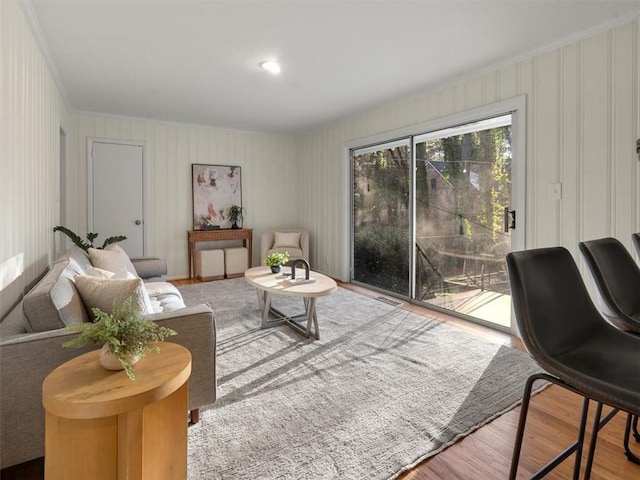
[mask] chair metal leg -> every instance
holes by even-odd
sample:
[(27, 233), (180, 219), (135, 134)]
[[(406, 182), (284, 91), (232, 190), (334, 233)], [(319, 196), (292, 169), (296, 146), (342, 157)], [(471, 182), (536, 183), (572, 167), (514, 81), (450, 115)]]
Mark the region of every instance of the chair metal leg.
[(600, 421), (602, 410), (602, 402), (597, 402), (596, 410), (594, 415), (593, 428), (589, 449), (587, 457), (586, 465), (585, 470), (584, 480), (589, 480), (593, 464), (594, 454), (595, 456), (595, 450), (597, 443), (597, 439), (599, 428)]
[[(578, 393), (577, 391), (555, 377), (544, 373), (540, 373), (530, 376), (526, 383), (521, 406), (521, 410), (512, 459), (509, 480), (515, 480), (517, 472), (524, 434), (525, 427), (533, 384), (537, 380), (546, 380)], [(582, 448), (584, 440), (587, 415), (588, 411), (589, 399), (585, 397), (583, 403), (578, 439), (550, 462), (532, 476), (531, 480), (541, 479), (574, 452), (578, 451), (574, 467), (574, 480), (578, 480), (579, 474)]]
[(590, 400), (586, 397), (584, 397), (578, 433), (577, 440), (569, 446), (537, 472), (530, 478), (534, 480), (542, 479), (567, 458), (575, 452), (576, 456), (574, 462), (574, 467), (573, 480), (579, 480), (580, 469), (584, 442), (589, 405)]
[(515, 443), (513, 452), (509, 478), (509, 480), (515, 480), (517, 472), (520, 454), (521, 450), (529, 404), (533, 383), (541, 377), (540, 374), (533, 374), (526, 382), (521, 405), (521, 409)]
[(639, 441), (638, 438), (637, 426), (638, 422), (638, 415), (628, 414), (626, 424), (624, 436), (624, 451), (626, 455), (628, 460), (635, 464), (640, 465), (640, 457), (635, 454), (630, 450), (629, 443), (630, 437), (630, 433), (633, 428), (636, 441)]
[(633, 424), (633, 432), (635, 440), (635, 441), (640, 443), (640, 433), (638, 429), (638, 415), (634, 415)]
[[(526, 382), (512, 459), (509, 480), (515, 480), (523, 441), (526, 418), (528, 411), (533, 383), (540, 379), (549, 381), (583, 397), (583, 403), (577, 440), (569, 446), (532, 476), (530, 480), (538, 480), (545, 476), (572, 454), (576, 453), (573, 476), (574, 480), (579, 480), (582, 452), (585, 438), (586, 424), (590, 399), (580, 391), (549, 374), (539, 373), (531, 376)], [(597, 408), (594, 420), (594, 427), (588, 453), (585, 480), (589, 479), (595, 453), (598, 432), (618, 413), (619, 409), (615, 408), (601, 419), (602, 404), (597, 401)], [(632, 420), (629, 416), (627, 421), (630, 432)]]
[(583, 399), (583, 404), (581, 418), (578, 435), (575, 461), (574, 462), (574, 474), (573, 476), (574, 480), (578, 480), (579, 478), (580, 468), (582, 456), (582, 452), (584, 441), (589, 404), (589, 400), (586, 396)]
[(619, 411), (620, 409), (614, 408), (606, 415), (602, 419), (602, 411), (603, 405), (601, 402), (597, 402), (597, 406), (593, 422), (593, 429), (589, 448), (587, 456), (587, 463), (586, 463), (584, 479), (589, 480), (595, 456), (595, 451), (597, 444), (597, 437), (600, 431)]

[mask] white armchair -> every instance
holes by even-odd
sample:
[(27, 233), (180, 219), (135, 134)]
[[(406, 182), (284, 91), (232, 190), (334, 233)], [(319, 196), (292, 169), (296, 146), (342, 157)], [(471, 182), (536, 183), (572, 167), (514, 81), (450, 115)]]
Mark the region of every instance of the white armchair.
[(309, 235), (308, 231), (299, 229), (273, 229), (266, 232), (261, 235), (261, 264), (264, 265), (265, 259), (268, 254), (275, 252), (283, 253), (288, 252), (291, 259), (303, 258), (309, 262)]

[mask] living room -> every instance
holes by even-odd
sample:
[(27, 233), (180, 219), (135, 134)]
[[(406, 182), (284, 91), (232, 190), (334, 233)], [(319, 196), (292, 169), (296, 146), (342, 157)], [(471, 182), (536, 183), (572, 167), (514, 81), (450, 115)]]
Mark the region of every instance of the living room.
[[(187, 230), (192, 229), (191, 165), (200, 163), (242, 166), (245, 225), (260, 233), (272, 227), (302, 227), (310, 232), (312, 268), (343, 282), (350, 281), (350, 197), (348, 149), (395, 137), (411, 128), (517, 97), (526, 97), (526, 204), (521, 217), (524, 228), (523, 248), (563, 245), (579, 260), (578, 241), (614, 235), (632, 251), (631, 234), (640, 231), (640, 165), (635, 148), (640, 131), (638, 2), (620, 2), (606, 22), (597, 22), (553, 42), (541, 38), (538, 47), (508, 59), (459, 71), (447, 79), (387, 98), (301, 131), (279, 128), (261, 131), (229, 124), (210, 125), (170, 118), (149, 118), (73, 108), (67, 101), (74, 86), (61, 83), (43, 34), (33, 30), (35, 10), (28, 2), (3, 2), (0, 7), (2, 26), (2, 87), (0, 92), (2, 123), (2, 218), (0, 318), (4, 317), (60, 254), (62, 236), (53, 233), (53, 227), (62, 223), (81, 234), (88, 230), (87, 138), (145, 142), (147, 205), (145, 253), (166, 258), (170, 280), (188, 277)], [(550, 198), (548, 185), (562, 183), (562, 200)], [(152, 85), (167, 95), (179, 95), (167, 85)], [(127, 81), (123, 79), (96, 79), (95, 90), (102, 88), (101, 82)], [(254, 265), (259, 264), (259, 244), (254, 242)], [(272, 77), (264, 90), (275, 89)], [(594, 2), (578, 2), (577, 9)], [(63, 149), (64, 165), (59, 164)]]

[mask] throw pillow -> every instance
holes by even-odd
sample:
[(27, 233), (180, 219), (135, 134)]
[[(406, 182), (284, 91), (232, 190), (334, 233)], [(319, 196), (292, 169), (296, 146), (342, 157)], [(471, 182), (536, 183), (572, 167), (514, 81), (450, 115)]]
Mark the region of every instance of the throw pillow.
[(96, 267), (90, 267), (87, 271), (87, 275), (97, 277), (108, 279), (135, 279), (139, 277), (137, 277), (128, 271), (114, 272), (103, 269)]
[(89, 248), (88, 251), (91, 264), (95, 267), (116, 273), (129, 272), (139, 279), (136, 270), (125, 251), (117, 245), (113, 245), (106, 249), (99, 249)]
[(112, 278), (115, 276), (115, 272), (96, 267), (89, 267), (87, 270), (86, 274), (93, 277), (96, 277), (108, 279)]
[(273, 248), (288, 248), (286, 247), (295, 248), (300, 248), (300, 232), (275, 232), (275, 240)]
[(88, 275), (77, 275), (73, 277), (75, 285), (92, 319), (95, 318), (91, 309), (96, 308), (111, 314), (114, 300), (122, 304), (128, 297), (132, 297), (133, 306), (138, 306), (143, 315), (150, 314), (154, 311), (148, 294), (141, 279), (136, 278), (132, 279), (111, 279), (96, 277)]

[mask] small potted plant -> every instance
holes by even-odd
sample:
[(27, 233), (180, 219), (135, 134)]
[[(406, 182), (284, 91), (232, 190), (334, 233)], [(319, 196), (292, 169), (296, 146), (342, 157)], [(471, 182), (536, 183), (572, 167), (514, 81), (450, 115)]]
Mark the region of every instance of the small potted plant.
[(69, 331), (80, 333), (77, 337), (63, 343), (63, 347), (79, 347), (87, 345), (103, 345), (100, 360), (103, 367), (110, 370), (124, 370), (130, 379), (134, 381), (135, 375), (133, 369), (133, 365), (145, 356), (147, 351), (158, 352), (159, 350), (155, 343), (177, 333), (174, 330), (160, 326), (155, 322), (142, 318), (139, 307), (133, 307), (131, 296), (119, 304), (114, 300), (112, 313), (106, 313), (96, 307), (92, 309), (96, 321), (66, 326)]
[(288, 252), (283, 253), (275, 252), (268, 255), (265, 259), (265, 264), (271, 268), (271, 273), (279, 273), (281, 270), (281, 266), (289, 261), (289, 256)]
[(238, 225), (238, 221), (242, 221), (245, 210), (243, 207), (236, 205), (232, 205), (229, 209), (228, 213), (228, 217), (232, 225), (231, 229), (236, 229), (240, 228)]

